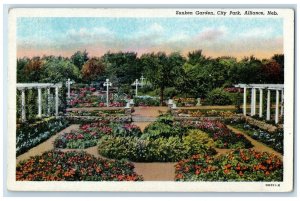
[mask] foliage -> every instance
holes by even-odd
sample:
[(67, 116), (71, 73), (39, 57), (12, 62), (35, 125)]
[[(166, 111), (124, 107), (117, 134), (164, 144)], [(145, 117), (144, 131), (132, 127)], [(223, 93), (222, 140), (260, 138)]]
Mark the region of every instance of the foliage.
[(40, 79), (35, 81), (37, 81), (45, 83), (58, 83), (60, 82), (65, 83), (69, 77), (72, 80), (78, 81), (80, 78), (80, 72), (78, 68), (72, 63), (67, 59), (61, 58), (50, 57), (44, 59), (43, 70), (40, 76)]
[(192, 130), (187, 133), (186, 130), (178, 126), (174, 126), (173, 117), (169, 115), (161, 115), (157, 121), (149, 125), (144, 131), (142, 136), (138, 135), (133, 132), (125, 134), (114, 134), (102, 137), (99, 142), (98, 146), (98, 150), (100, 154), (106, 157), (118, 159), (125, 158), (132, 161), (145, 161), (149, 162), (158, 161), (163, 161), (167, 162), (176, 161), (190, 156), (194, 154), (214, 154), (216, 153), (212, 146), (214, 142), (206, 133), (198, 130)]
[(205, 101), (207, 105), (228, 105), (232, 104), (232, 102), (230, 94), (222, 89), (223, 88), (217, 88), (208, 93), (207, 98)]
[(180, 161), (175, 165), (176, 170), (176, 174), (175, 179), (177, 181), (283, 181), (283, 164), (281, 160), (276, 156), (265, 152), (257, 152), (251, 149), (247, 149), (245, 150), (236, 150), (229, 153), (225, 155), (211, 156), (203, 155), (195, 155), (185, 160)]
[(24, 153), (33, 147), (34, 147), (46, 140), (50, 137), (66, 127), (67, 127), (68, 123), (69, 122), (62, 118), (61, 119), (51, 118), (49, 119), (44, 119), (43, 121), (37, 122), (34, 124), (29, 124), (27, 123), (21, 124), (17, 127), (16, 142), (16, 152), (17, 156), (23, 153)]
[(142, 64), (145, 71), (146, 78), (150, 81), (153, 86), (159, 88), (160, 92), (160, 102), (161, 106), (163, 104), (164, 96), (164, 91), (166, 87), (170, 86), (174, 86), (176, 83), (176, 79), (179, 77), (182, 70), (181, 68), (184, 63), (184, 57), (183, 57), (178, 53), (173, 53), (169, 55), (166, 55), (166, 54), (162, 52), (157, 52), (159, 53), (143, 54), (141, 57), (141, 64)]
[(156, 97), (148, 96), (135, 96), (134, 99), (134, 105), (137, 106), (159, 106), (160, 102), (159, 101)]
[(199, 129), (207, 133), (215, 142), (215, 146), (218, 148), (228, 148), (232, 149), (239, 148), (249, 148), (253, 147), (253, 146), (250, 141), (247, 140), (243, 135), (239, 133), (235, 133), (228, 129), (226, 125), (219, 121), (215, 120), (209, 120), (205, 119), (201, 121), (183, 121), (179, 123), (178, 124), (178, 125), (187, 129)]
[(103, 61), (106, 67), (106, 74), (117, 86), (125, 84), (128, 85), (133, 84), (134, 80), (141, 77), (143, 69), (142, 65), (140, 65), (140, 61), (135, 52), (120, 52), (114, 53), (108, 52), (102, 56)]
[(88, 54), (86, 50), (82, 51), (84, 52), (79, 51), (75, 52), (70, 58), (71, 62), (76, 66), (77, 66), (78, 69), (81, 70), (85, 62), (87, 62), (89, 59)]
[[(172, 136), (168, 138), (160, 137), (153, 139), (144, 139), (136, 137), (121, 137), (105, 136), (100, 139), (98, 146), (98, 150), (100, 154), (106, 157), (117, 159), (127, 159), (133, 161), (153, 162), (157, 161), (162, 162), (174, 162), (190, 156), (197, 153), (208, 154), (216, 154), (215, 150), (209, 146), (209, 140), (206, 140), (204, 136), (197, 137), (197, 134), (195, 134), (190, 136), (189, 135), (183, 138), (176, 136)], [(194, 141), (200, 138), (204, 139), (201, 141)]]
[(79, 130), (72, 131), (69, 133), (65, 133), (55, 139), (54, 143), (54, 147), (59, 148), (82, 149), (88, 148), (89, 147), (96, 146), (99, 139), (103, 136), (109, 135), (110, 136), (119, 136), (123, 137), (132, 136), (137, 136), (137, 137), (141, 136), (141, 132), (140, 128), (135, 125), (131, 124), (110, 123), (107, 121), (100, 121), (94, 123), (84, 124), (79, 127)]
[(141, 181), (142, 177), (134, 172), (134, 168), (133, 164), (123, 161), (118, 161), (106, 160), (99, 158), (93, 156), (84, 152), (74, 152), (48, 151), (39, 156), (35, 156), (29, 159), (18, 164), (16, 170), (16, 180), (19, 181)]
[(92, 57), (86, 62), (84, 64), (81, 71), (82, 75), (82, 77), (83, 81), (87, 82), (96, 81), (100, 80), (103, 76), (105, 71), (105, 66), (103, 62), (100, 58)]

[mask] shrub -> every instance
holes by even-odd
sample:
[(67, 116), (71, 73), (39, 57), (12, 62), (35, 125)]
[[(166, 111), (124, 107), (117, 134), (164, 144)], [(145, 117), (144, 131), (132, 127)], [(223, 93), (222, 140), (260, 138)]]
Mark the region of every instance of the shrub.
[(134, 168), (133, 164), (123, 161), (116, 161), (100, 159), (93, 156), (84, 152), (74, 152), (48, 151), (39, 156), (35, 156), (26, 161), (19, 163), (16, 168), (16, 180), (19, 181), (139, 181), (143, 178), (134, 172)]
[(211, 149), (212, 140), (208, 138), (207, 134), (200, 131), (191, 131), (190, 133), (182, 138), (178, 136), (173, 136), (166, 138), (162, 137), (158, 137), (154, 139), (143, 139), (136, 137), (121, 137), (105, 136), (100, 139), (98, 146), (98, 150), (100, 154), (106, 157), (117, 159), (127, 159), (133, 161), (140, 161), (151, 162), (155, 161), (166, 162), (172, 162), (180, 160), (184, 158), (189, 157), (194, 154), (207, 154), (211, 155), (216, 153), (212, 147)]
[(228, 105), (232, 104), (232, 101), (229, 92), (224, 91), (222, 88), (217, 88), (208, 93), (206, 101), (207, 106), (208, 105)]
[(188, 159), (180, 161), (175, 165), (175, 170), (176, 174), (175, 179), (177, 181), (283, 181), (283, 164), (281, 160), (276, 156), (265, 152), (257, 152), (251, 149), (247, 149), (245, 150), (235, 150), (228, 154), (224, 155), (213, 156), (201, 155), (195, 155)]

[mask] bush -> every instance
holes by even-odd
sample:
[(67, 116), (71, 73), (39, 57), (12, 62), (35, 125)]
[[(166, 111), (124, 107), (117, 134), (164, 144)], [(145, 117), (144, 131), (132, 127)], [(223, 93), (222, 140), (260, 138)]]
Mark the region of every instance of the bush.
[(228, 105), (232, 104), (231, 96), (230, 96), (229, 92), (224, 91), (222, 88), (217, 88), (208, 93), (207, 98), (205, 101), (206, 104), (209, 105)]
[(153, 161), (168, 162), (173, 162), (189, 157), (194, 154), (206, 154), (211, 155), (216, 153), (214, 149), (211, 146), (213, 142), (211, 139), (209, 139), (207, 134), (200, 131), (192, 131), (182, 138), (178, 136), (172, 136), (167, 138), (163, 137), (158, 137), (154, 139), (143, 139), (136, 137), (121, 137), (105, 136), (100, 139), (98, 146), (98, 150), (100, 154), (104, 156), (109, 158), (120, 159), (127, 159), (132, 161), (155, 162)]
[(35, 156), (26, 161), (24, 161), (18, 164), (16, 170), (16, 180), (19, 181), (139, 181), (143, 178), (134, 172), (134, 168), (133, 164), (123, 161), (115, 161), (98, 158), (84, 152), (74, 152), (48, 151), (39, 156)]
[(276, 182), (283, 181), (283, 164), (281, 160), (276, 156), (265, 152), (257, 152), (251, 149), (244, 150), (236, 150), (228, 154), (224, 155), (218, 155), (213, 157), (205, 155), (195, 155), (188, 159), (180, 161), (176, 164), (175, 169), (176, 173), (175, 180), (178, 181), (278, 181)]
[(16, 152), (17, 156), (18, 156), (23, 153), (24, 153), (33, 147), (37, 146), (39, 144), (48, 139), (53, 135), (60, 131), (68, 126), (68, 121), (63, 118), (58, 119), (54, 118), (48, 118), (50, 119), (45, 119), (42, 121), (38, 122), (35, 124), (26, 124), (28, 123), (21, 124), (17, 127), (16, 136)]

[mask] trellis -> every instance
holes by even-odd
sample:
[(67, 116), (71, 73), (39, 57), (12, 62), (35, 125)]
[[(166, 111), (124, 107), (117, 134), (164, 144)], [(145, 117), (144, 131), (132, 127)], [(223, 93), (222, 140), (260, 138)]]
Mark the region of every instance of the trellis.
[[(247, 109), (246, 107), (247, 103), (247, 98), (246, 93), (247, 95), (247, 88), (252, 90), (251, 91), (251, 111), (250, 115), (252, 116), (256, 115), (256, 89), (260, 90), (259, 91), (259, 117), (263, 117), (263, 90), (267, 90), (267, 105), (266, 116), (266, 120), (270, 120), (271, 96), (271, 90), (277, 91), (276, 92), (275, 115), (275, 123), (277, 124), (279, 121), (279, 105), (280, 107), (280, 115), (283, 116), (284, 104), (284, 84), (238, 84), (234, 86), (236, 87), (245, 89), (244, 90), (243, 103), (243, 113), (246, 117)], [(280, 95), (281, 97), (281, 101), (279, 101)], [(281, 96), (280, 94), (281, 91)], [(278, 103), (281, 102), (280, 104)]]
[(42, 89), (48, 90), (47, 91), (48, 102), (47, 111), (48, 115), (50, 115), (50, 106), (49, 102), (50, 94), (50, 90), (51, 88), (55, 88), (55, 116), (58, 117), (59, 111), (59, 101), (58, 92), (62, 85), (61, 83), (56, 84), (50, 83), (17, 83), (16, 86), (17, 90), (21, 91), (21, 120), (22, 122), (26, 122), (25, 95), (25, 90), (32, 89), (37, 89), (38, 93), (38, 102), (37, 100), (38, 108), (38, 113), (37, 115), (40, 119), (42, 116)]

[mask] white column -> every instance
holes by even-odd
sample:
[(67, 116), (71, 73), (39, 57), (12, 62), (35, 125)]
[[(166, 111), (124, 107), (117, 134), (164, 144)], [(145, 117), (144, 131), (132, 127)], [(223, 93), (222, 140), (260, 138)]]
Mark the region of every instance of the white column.
[(259, 117), (262, 117), (263, 109), (263, 89), (260, 88), (259, 90), (260, 92), (260, 96), (259, 111)]
[(281, 116), (283, 116), (284, 110), (284, 91), (282, 88), (281, 93), (281, 112), (280, 110)]
[(55, 112), (56, 118), (58, 115), (58, 111), (59, 103), (58, 92), (58, 88), (59, 90), (58, 86), (56, 86), (55, 91)]
[[(107, 83), (107, 87), (106, 85), (107, 88), (106, 93), (106, 106), (109, 107), (109, 86)], [(107, 80), (107, 82), (108, 82), (108, 81)]]
[(42, 93), (41, 88), (38, 88), (38, 117), (41, 118), (42, 116)]
[(50, 116), (50, 88), (47, 88), (47, 115)]
[(22, 122), (25, 122), (26, 121), (26, 117), (25, 102), (25, 89), (21, 89), (21, 118)]
[(67, 82), (68, 92), (68, 98), (70, 98), (70, 80), (69, 78)]
[(256, 89), (254, 88), (252, 88), (251, 101), (251, 116), (254, 116), (256, 113)]
[(270, 120), (270, 91), (268, 88), (267, 95), (267, 111), (265, 112), (267, 112), (266, 116), (266, 120)]
[(275, 116), (275, 123), (277, 124), (279, 121), (279, 90), (276, 90), (276, 101)]
[(246, 106), (247, 102), (247, 89), (248, 88), (244, 87), (244, 94), (243, 98), (244, 96), (243, 103), (243, 113), (245, 117), (246, 115), (247, 109), (246, 108), (247, 104)]
[(135, 84), (136, 85), (135, 96), (137, 96), (138, 92), (138, 82), (139, 84), (138, 79), (136, 79)]

